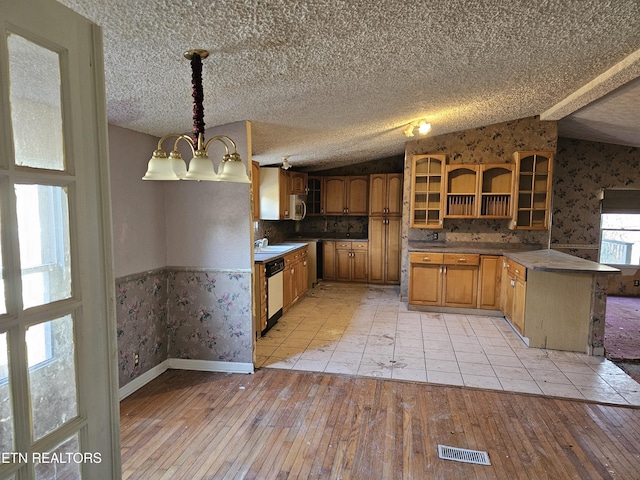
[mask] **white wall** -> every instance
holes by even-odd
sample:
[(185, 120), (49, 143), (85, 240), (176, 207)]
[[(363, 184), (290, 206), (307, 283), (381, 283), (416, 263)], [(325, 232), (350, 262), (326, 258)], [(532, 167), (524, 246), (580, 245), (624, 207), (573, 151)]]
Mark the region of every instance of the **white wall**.
[(153, 151), (157, 148), (157, 138), (109, 124), (109, 146), (113, 231), (114, 265), (116, 278), (167, 266), (164, 201), (165, 182), (141, 180)]
[[(252, 268), (252, 245), (251, 204), (249, 194), (250, 185), (224, 182), (203, 182), (182, 181), (178, 182), (167, 182), (165, 199), (167, 232), (167, 265), (172, 266), (239, 270)], [(244, 121), (212, 128), (206, 130), (206, 139), (222, 134), (231, 137), (236, 143), (246, 169), (251, 157), (250, 142), (250, 123)], [(208, 155), (217, 163), (224, 153), (219, 142), (213, 142)], [(190, 154), (183, 150), (183, 158), (188, 159)]]

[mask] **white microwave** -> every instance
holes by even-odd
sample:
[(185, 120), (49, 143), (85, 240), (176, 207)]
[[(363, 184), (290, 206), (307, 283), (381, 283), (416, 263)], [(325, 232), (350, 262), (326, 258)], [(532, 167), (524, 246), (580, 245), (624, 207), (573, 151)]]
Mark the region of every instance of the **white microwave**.
[(305, 218), (307, 212), (306, 208), (306, 204), (304, 200), (305, 197), (301, 195), (290, 195), (290, 206), (289, 215), (290, 219), (295, 220), (301, 220)]

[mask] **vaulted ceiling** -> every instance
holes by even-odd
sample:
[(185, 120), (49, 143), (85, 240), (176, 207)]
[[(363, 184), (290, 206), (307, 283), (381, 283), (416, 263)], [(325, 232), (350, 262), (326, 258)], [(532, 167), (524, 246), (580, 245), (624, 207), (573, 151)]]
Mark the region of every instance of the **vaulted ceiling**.
[(107, 104), (111, 124), (154, 135), (192, 130), (191, 70), (182, 53), (196, 47), (211, 51), (203, 69), (205, 120), (208, 127), (249, 119), (253, 126), (253, 157), (263, 165), (280, 163), (286, 154), (293, 166), (325, 168), (402, 154), (407, 137), (402, 133), (409, 124), (424, 119), (432, 124), (432, 136), (530, 116), (559, 121), (560, 135), (640, 147), (640, 14), (639, 0), (379, 0), (135, 0), (60, 0), (64, 4), (102, 26), (104, 38)]

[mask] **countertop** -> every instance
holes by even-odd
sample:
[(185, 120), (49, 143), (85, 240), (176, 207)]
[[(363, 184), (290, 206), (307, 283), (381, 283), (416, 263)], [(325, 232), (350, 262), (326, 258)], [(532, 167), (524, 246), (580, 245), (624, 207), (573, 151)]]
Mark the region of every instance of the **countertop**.
[(621, 271), (619, 269), (570, 255), (551, 249), (523, 252), (505, 252), (504, 256), (515, 261), (531, 270), (556, 272), (563, 273), (584, 273), (588, 274), (617, 273)]
[(502, 255), (508, 252), (517, 252), (537, 250), (542, 249), (541, 245), (537, 244), (507, 243), (485, 242), (460, 242), (416, 241), (409, 241), (408, 250), (411, 252), (426, 252), (453, 253), (486, 254), (484, 255)]
[[(254, 250), (254, 263), (264, 263), (286, 255), (299, 249), (307, 246), (307, 243), (287, 243), (285, 244), (271, 245), (271, 247), (280, 247), (283, 249), (276, 252), (266, 251), (262, 251), (259, 249)], [(269, 246), (265, 248), (268, 250)]]

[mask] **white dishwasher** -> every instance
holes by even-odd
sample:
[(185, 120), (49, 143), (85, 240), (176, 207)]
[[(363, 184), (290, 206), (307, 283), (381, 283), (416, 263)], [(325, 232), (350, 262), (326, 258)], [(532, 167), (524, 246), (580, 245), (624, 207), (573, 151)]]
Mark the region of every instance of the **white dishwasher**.
[(267, 327), (261, 332), (263, 335), (276, 324), (278, 319), (282, 316), (283, 300), (283, 284), (284, 274), (283, 274), (285, 263), (283, 258), (278, 258), (265, 263), (265, 274), (267, 282)]

